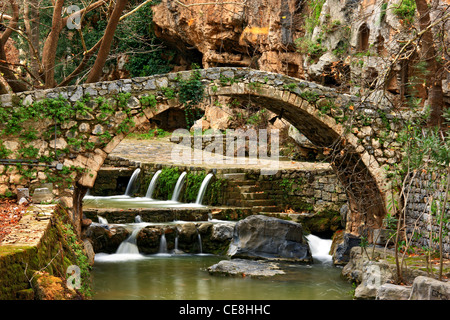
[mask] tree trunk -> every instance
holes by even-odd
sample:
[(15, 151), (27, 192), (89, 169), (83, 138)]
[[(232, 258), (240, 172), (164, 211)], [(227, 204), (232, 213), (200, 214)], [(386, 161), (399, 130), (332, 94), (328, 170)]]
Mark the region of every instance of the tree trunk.
[[(36, 0), (29, 0), (24, 2), (24, 22), (26, 34), (30, 41), (29, 46), (30, 66), (30, 70), (33, 75), (38, 78), (41, 72), (40, 64), (39, 43), (39, 32), (40, 18), (39, 5)], [(36, 82), (33, 84), (37, 84), (37, 80)]]
[(96, 60), (87, 78), (86, 83), (91, 83), (99, 81), (102, 74), (102, 70), (109, 54), (115, 31), (119, 22), (123, 10), (124, 10), (128, 0), (117, 0), (116, 4), (109, 19), (98, 53)]
[[(12, 30), (17, 28), (19, 17), (19, 8), (15, 0), (10, 0), (11, 9), (13, 13), (13, 17), (10, 21), (7, 28), (2, 34), (0, 40), (0, 60), (6, 61), (4, 63), (0, 63), (0, 72), (5, 80), (8, 84), (13, 92), (27, 91), (27, 87), (23, 82), (19, 81), (11, 67), (12, 66), (7, 63), (7, 59), (5, 49), (5, 45), (9, 38), (12, 33)], [(2, 85), (1, 91), (3, 92), (8, 90)]]
[(72, 223), (77, 232), (79, 236), (81, 236), (82, 222), (83, 216), (82, 203), (83, 199), (86, 194), (88, 190), (89, 189), (85, 187), (76, 183), (73, 194), (73, 198), (72, 219)]
[(51, 30), (44, 44), (42, 62), (44, 70), (44, 78), (45, 88), (51, 88), (55, 87), (55, 65), (57, 45), (59, 38), (59, 36), (63, 26), (62, 21), (62, 12), (64, 0), (57, 0), (54, 7)]
[(437, 58), (437, 54), (434, 42), (432, 30), (431, 28), (427, 29), (431, 24), (430, 13), (430, 9), (426, 0), (415, 0), (416, 5), (419, 15), (419, 19), (420, 29), (425, 31), (422, 37), (421, 46), (422, 55), (427, 64), (427, 68), (429, 72), (427, 76), (426, 85), (428, 89), (428, 100), (431, 110), (430, 116), (428, 120), (428, 126), (441, 126), (442, 122), (443, 106), (442, 75), (442, 67)]

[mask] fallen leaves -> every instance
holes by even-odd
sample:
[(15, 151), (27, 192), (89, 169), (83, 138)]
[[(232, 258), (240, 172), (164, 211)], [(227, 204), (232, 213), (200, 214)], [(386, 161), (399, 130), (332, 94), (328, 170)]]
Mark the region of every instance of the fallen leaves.
[(0, 241), (2, 241), (11, 231), (14, 226), (19, 222), (26, 210), (27, 205), (24, 204), (20, 205), (14, 200), (4, 199), (0, 201)]

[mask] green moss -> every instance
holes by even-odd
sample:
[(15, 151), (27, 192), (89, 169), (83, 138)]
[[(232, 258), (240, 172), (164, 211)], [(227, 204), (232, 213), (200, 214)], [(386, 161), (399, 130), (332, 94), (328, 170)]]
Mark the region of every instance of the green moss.
[(309, 217), (305, 217), (301, 219), (302, 226), (304, 227), (307, 232), (316, 233), (330, 232), (334, 232), (342, 228), (341, 223), (341, 218), (339, 212), (330, 210), (326, 210), (317, 213)]
[(158, 185), (154, 192), (153, 197), (155, 199), (166, 200), (171, 199), (176, 183), (181, 173), (178, 167), (167, 167), (162, 169), (158, 181)]
[(86, 257), (82, 251), (80, 251), (81, 245), (77, 238), (75, 242), (70, 241), (63, 227), (65, 222), (69, 219), (66, 211), (58, 205), (52, 218), (51, 224), (45, 233), (37, 247), (33, 247), (25, 246), (21, 247), (4, 245), (0, 247), (0, 282), (0, 300), (11, 300), (30, 297), (29, 290), (33, 288), (32, 283), (36, 271), (41, 270), (46, 272), (51, 275), (64, 279), (66, 278), (66, 270), (71, 265), (78, 265), (82, 270), (82, 284), (86, 287), (84, 291), (79, 293), (88, 298), (90, 285), (89, 275), (83, 272), (87, 268), (85, 262)]

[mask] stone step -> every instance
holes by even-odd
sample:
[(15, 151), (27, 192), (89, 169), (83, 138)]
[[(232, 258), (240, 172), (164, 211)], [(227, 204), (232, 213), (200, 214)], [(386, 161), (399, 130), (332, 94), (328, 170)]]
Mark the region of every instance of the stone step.
[(252, 206), (250, 207), (259, 206), (274, 206), (274, 201), (271, 199), (254, 199), (250, 200), (246, 200), (242, 202), (246, 205), (244, 206)]
[(252, 208), (252, 212), (255, 213), (261, 213), (261, 214), (265, 212), (279, 212), (282, 210), (279, 206), (273, 205), (271, 206), (253, 206)]
[(242, 196), (244, 200), (254, 200), (267, 199), (267, 194), (264, 192), (251, 192), (247, 193), (241, 193)]
[(255, 186), (255, 181), (253, 180), (229, 180), (228, 183), (231, 186)]
[(226, 173), (228, 174), (224, 174), (223, 177), (224, 179), (238, 181), (245, 181), (246, 179), (246, 173)]
[(257, 192), (261, 190), (262, 189), (255, 185), (237, 185), (238, 188), (242, 194), (245, 193), (250, 193)]

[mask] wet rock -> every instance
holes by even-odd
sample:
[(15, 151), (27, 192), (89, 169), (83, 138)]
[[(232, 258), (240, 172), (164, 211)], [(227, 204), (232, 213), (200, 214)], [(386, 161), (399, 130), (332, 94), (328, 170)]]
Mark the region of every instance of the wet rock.
[(336, 265), (344, 265), (349, 262), (350, 258), (350, 254), (353, 247), (359, 247), (360, 242), (360, 238), (346, 232), (343, 236), (333, 239), (335, 243), (333, 243), (333, 263)]
[(227, 253), (232, 258), (262, 259), (277, 260), (284, 260), (296, 262), (312, 262), (312, 257), (308, 243), (303, 234), (303, 230), (301, 224), (276, 218), (259, 215), (254, 215), (247, 218), (236, 223), (232, 242)]
[(85, 233), (85, 237), (91, 240), (92, 246), (95, 253), (115, 253), (120, 244), (130, 235), (130, 232), (121, 226), (110, 225), (110, 226), (93, 222), (87, 229)]
[(148, 226), (139, 231), (136, 239), (136, 243), (139, 249), (139, 252), (145, 254), (153, 254), (158, 253), (160, 245), (161, 237), (164, 232), (162, 228), (158, 227)]
[(262, 277), (269, 277), (281, 274), (285, 274), (285, 272), (279, 268), (279, 267), (276, 263), (267, 261), (260, 261), (241, 259), (233, 259), (231, 260), (224, 260), (208, 268), (208, 272), (211, 274), (233, 276), (245, 276), (261, 278)]

